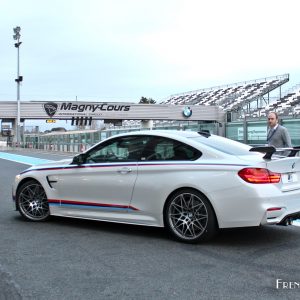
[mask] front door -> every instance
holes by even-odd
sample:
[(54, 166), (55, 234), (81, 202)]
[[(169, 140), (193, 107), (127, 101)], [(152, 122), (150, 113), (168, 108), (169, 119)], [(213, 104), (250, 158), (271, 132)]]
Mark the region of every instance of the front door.
[(130, 206), (133, 191), (137, 176), (137, 162), (140, 158), (143, 146), (147, 143), (149, 137), (137, 136), (131, 136), (127, 137), (120, 137), (101, 143), (86, 153), (85, 162), (81, 165), (71, 165), (63, 169), (48, 176), (48, 179), (55, 190), (56, 197), (60, 204), (58, 208), (63, 215), (97, 218), (113, 213), (124, 213), (131, 211), (138, 210), (138, 208)]

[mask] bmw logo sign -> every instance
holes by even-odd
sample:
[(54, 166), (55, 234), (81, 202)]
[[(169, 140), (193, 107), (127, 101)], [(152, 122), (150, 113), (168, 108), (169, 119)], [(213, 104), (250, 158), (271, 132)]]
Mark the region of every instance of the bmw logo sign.
[(189, 117), (191, 117), (192, 113), (192, 109), (189, 107), (184, 107), (183, 112), (182, 112), (184, 116), (188, 118)]

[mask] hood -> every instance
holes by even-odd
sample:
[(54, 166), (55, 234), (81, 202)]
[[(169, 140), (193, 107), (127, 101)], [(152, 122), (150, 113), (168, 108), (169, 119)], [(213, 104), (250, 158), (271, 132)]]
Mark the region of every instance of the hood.
[(25, 172), (31, 171), (32, 170), (43, 169), (49, 167), (53, 168), (54, 167), (61, 167), (66, 165), (70, 165), (73, 159), (73, 158), (69, 159), (66, 159), (57, 161), (53, 161), (46, 163), (42, 164), (34, 165), (24, 171)]

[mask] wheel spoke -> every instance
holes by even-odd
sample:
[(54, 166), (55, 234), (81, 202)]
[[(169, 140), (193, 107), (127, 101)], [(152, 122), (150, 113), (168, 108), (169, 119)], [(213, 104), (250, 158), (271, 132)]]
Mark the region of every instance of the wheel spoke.
[(204, 228), (200, 222), (196, 221), (192, 224), (199, 229), (201, 232)]
[(193, 237), (194, 235), (194, 238), (197, 234), (198, 230), (195, 231), (195, 227), (197, 226), (193, 226), (196, 224), (192, 223), (191, 224), (190, 228), (191, 226), (191, 233)]
[(181, 208), (183, 207), (177, 204), (174, 204), (172, 205), (174, 209), (178, 211), (178, 213), (182, 213), (183, 209)]
[(174, 222), (174, 227), (179, 229), (180, 226), (183, 226), (184, 222), (181, 222), (183, 221), (179, 218), (173, 218)]
[(184, 195), (180, 195), (181, 202), (180, 200), (181, 204), (180, 206), (185, 209), (189, 208), (188, 207), (188, 205), (185, 199)]
[(197, 211), (201, 210), (201, 208), (205, 205), (203, 203), (199, 203), (192, 206), (193, 211), (197, 212)]

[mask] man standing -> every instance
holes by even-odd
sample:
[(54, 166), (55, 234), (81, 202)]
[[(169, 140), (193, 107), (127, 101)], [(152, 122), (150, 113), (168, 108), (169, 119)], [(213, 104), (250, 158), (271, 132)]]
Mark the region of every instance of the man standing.
[(270, 112), (268, 115), (268, 127), (267, 142), (269, 146), (274, 146), (275, 148), (279, 148), (292, 147), (291, 140), (290, 136), (286, 128), (278, 124), (278, 114), (275, 112)]

